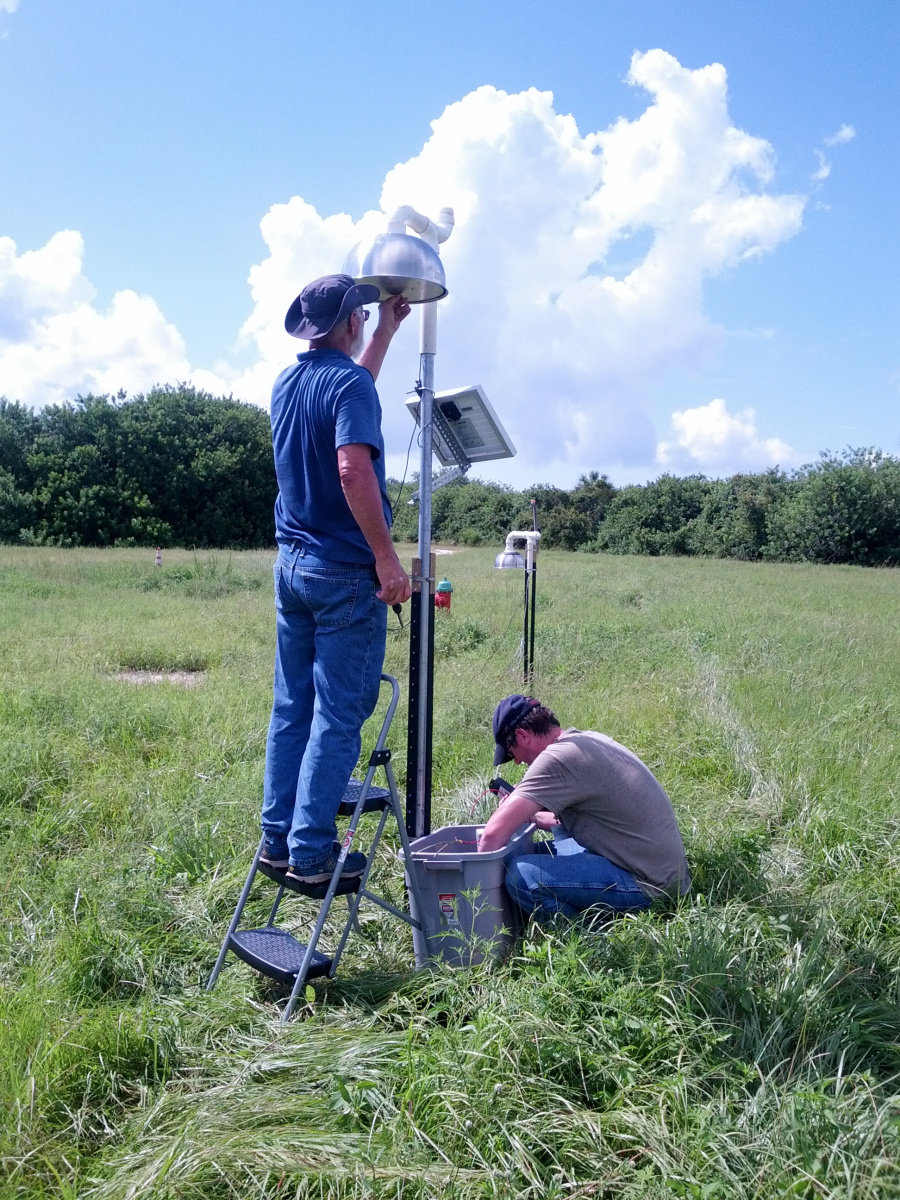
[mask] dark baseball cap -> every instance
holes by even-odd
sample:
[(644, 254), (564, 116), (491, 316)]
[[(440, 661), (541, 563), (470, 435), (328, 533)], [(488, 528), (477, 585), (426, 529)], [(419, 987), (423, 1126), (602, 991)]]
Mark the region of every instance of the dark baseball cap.
[(285, 318), (285, 330), (293, 336), (305, 340), (312, 340), (325, 336), (355, 309), (362, 305), (373, 303), (378, 300), (380, 293), (379, 288), (372, 284), (357, 284), (350, 275), (341, 274), (322, 277), (308, 284), (290, 306)]
[(513, 694), (503, 699), (496, 707), (493, 717), (493, 731), (495, 743), (494, 766), (513, 760), (507, 748), (507, 744), (516, 728), (520, 726), (522, 720), (535, 708), (541, 705), (539, 700), (519, 694)]

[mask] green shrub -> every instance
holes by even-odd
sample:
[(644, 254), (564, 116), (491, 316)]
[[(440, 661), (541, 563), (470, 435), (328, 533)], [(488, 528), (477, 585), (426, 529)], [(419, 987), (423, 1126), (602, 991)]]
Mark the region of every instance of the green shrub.
[(592, 541), (596, 531), (588, 515), (578, 511), (573, 505), (552, 510), (543, 522), (541, 531), (542, 535), (541, 546), (545, 548), (555, 548), (567, 550), (576, 550)]
[(845, 451), (841, 456), (824, 456), (820, 462), (807, 468), (784, 503), (774, 509), (769, 516), (767, 557), (783, 560), (864, 565), (896, 564), (900, 559), (900, 462), (874, 450)]
[(0, 402), (0, 540), (19, 540), (21, 528), (29, 531), (22, 540), (54, 546), (110, 546), (161, 545), (261, 547), (273, 544), (273, 511), (276, 489), (268, 415), (259, 408), (181, 385), (159, 387), (133, 398), (88, 395), (70, 404), (48, 407), (35, 416), (21, 406)]
[(32, 495), (18, 491), (15, 479), (11, 473), (0, 466), (0, 542), (11, 542), (27, 540), (22, 538), (22, 531), (29, 529), (34, 520), (35, 507)]
[(761, 474), (737, 475), (726, 481), (717, 482), (712, 485), (698, 517), (693, 523), (689, 539), (691, 551), (697, 554), (757, 561), (766, 552), (769, 535), (769, 524), (779, 506), (783, 504), (797, 485), (776, 469)]
[(691, 553), (693, 527), (707, 500), (717, 485), (701, 476), (678, 478), (667, 474), (644, 486), (630, 486), (619, 491), (611, 503), (597, 539), (597, 548), (618, 553), (660, 555)]

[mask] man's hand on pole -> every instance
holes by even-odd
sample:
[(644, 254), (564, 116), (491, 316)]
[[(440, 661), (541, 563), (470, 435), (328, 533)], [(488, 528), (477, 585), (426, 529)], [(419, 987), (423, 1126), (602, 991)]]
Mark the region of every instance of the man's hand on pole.
[(401, 604), (410, 599), (411, 593), (411, 587), (409, 578), (395, 553), (376, 559), (375, 569), (381, 587), (376, 593), (377, 597), (388, 605)]
[(379, 304), (379, 319), (375, 330), (359, 358), (359, 364), (369, 370), (375, 380), (377, 379), (387, 351), (394, 336), (402, 323), (411, 311), (409, 302), (403, 296), (393, 296)]

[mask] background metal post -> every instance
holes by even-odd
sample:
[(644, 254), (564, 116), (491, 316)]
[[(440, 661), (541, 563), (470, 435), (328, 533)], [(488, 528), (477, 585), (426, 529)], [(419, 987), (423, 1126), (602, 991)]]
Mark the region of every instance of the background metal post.
[(529, 663), (530, 667), (529, 682), (529, 690), (533, 689), (533, 681), (535, 662), (535, 624), (536, 602), (536, 577), (537, 563), (536, 556), (532, 559), (531, 574), (530, 617), (530, 629), (529, 633), (530, 647)]
[[(531, 674), (529, 652), (529, 627), (530, 567), (527, 563), (524, 575), (524, 608), (522, 644), (523, 666), (523, 684), (527, 694), (531, 686)], [(530, 553), (528, 557), (530, 565)]]
[[(528, 620), (528, 604), (530, 599), (530, 628), (526, 627), (526, 637), (529, 643), (528, 666), (526, 670), (526, 688), (530, 693), (533, 689), (533, 684), (535, 653), (536, 576), (537, 560), (537, 547), (529, 540), (526, 558), (526, 624)], [(537, 532), (536, 498), (532, 498), (531, 503), (533, 531)], [(530, 574), (530, 598), (529, 593), (528, 578)]]

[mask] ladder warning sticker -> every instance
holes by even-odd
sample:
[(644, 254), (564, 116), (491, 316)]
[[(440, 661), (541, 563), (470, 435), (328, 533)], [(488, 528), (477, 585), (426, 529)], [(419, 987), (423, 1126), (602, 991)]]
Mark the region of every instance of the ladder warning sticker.
[(441, 914), (442, 922), (447, 925), (458, 926), (458, 921), (456, 913), (456, 900), (457, 898), (455, 893), (439, 893), (438, 896), (439, 909)]

